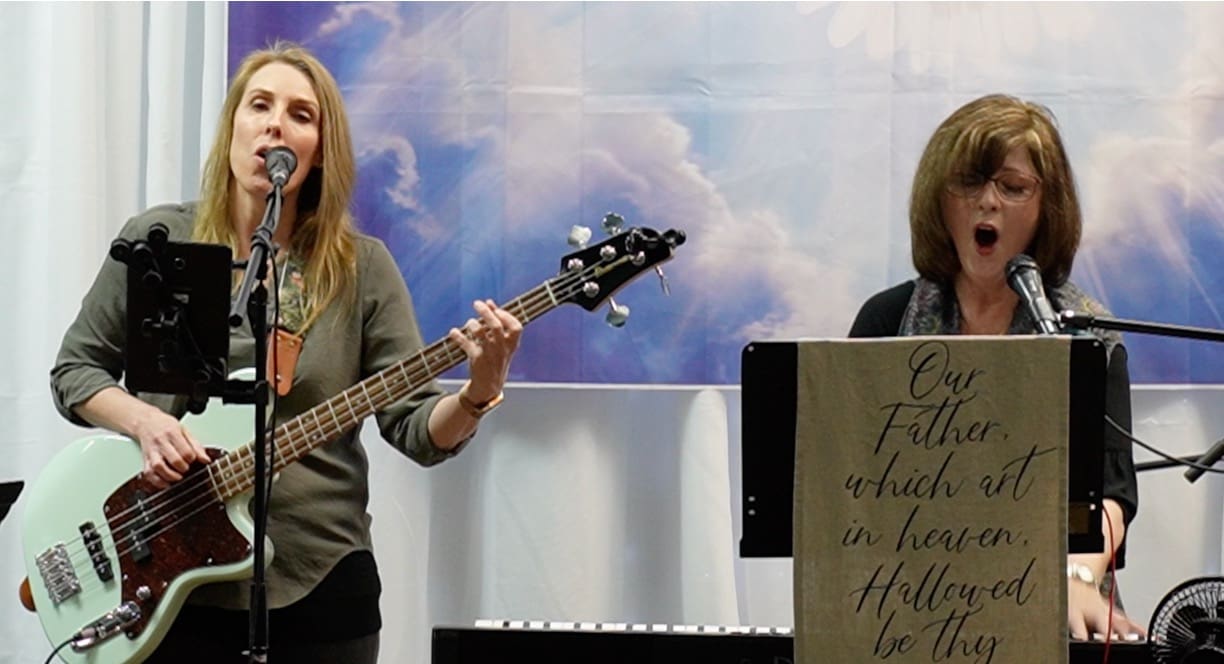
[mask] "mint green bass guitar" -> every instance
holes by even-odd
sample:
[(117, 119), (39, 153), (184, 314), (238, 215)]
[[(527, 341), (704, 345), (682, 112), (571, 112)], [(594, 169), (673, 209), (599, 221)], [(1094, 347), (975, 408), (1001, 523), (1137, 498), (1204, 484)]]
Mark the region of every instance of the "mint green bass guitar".
[[(95, 435), (73, 442), (55, 456), (28, 490), (24, 507), (22, 534), (27, 579), (22, 585), (22, 601), (36, 613), (48, 638), (63, 660), (70, 663), (113, 664), (143, 661), (161, 642), (191, 589), (204, 584), (251, 577), (253, 522), (247, 508), (253, 481), (254, 451), (249, 439), (254, 416), (251, 406), (224, 405), (214, 400), (202, 415), (183, 419), (196, 438), (209, 444), (211, 463), (194, 465), (182, 480), (161, 491), (141, 478), (142, 457), (138, 442), (120, 435)], [(406, 396), (467, 359), (459, 346), (446, 337), (279, 426), (275, 432), (275, 457), (272, 472), (276, 472)], [(602, 242), (561, 258), (561, 272), (503, 307), (525, 324), (568, 301), (592, 311), (647, 269), (671, 259), (674, 248), (684, 242), (683, 232), (631, 228)]]

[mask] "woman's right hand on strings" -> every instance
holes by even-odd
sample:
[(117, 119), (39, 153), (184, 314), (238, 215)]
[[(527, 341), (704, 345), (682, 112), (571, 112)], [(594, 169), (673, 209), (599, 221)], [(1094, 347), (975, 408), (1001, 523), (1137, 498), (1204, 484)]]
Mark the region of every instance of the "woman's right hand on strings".
[(154, 407), (150, 407), (134, 419), (131, 434), (140, 442), (143, 458), (142, 474), (144, 478), (158, 488), (166, 488), (171, 483), (181, 480), (191, 464), (197, 461), (206, 463), (209, 459), (208, 454), (179, 420)]
[(74, 408), (76, 415), (92, 424), (124, 434), (137, 440), (141, 448), (143, 460), (142, 477), (160, 490), (180, 480), (193, 462), (209, 462), (208, 454), (177, 419), (154, 406), (138, 399), (116, 385), (101, 390)]

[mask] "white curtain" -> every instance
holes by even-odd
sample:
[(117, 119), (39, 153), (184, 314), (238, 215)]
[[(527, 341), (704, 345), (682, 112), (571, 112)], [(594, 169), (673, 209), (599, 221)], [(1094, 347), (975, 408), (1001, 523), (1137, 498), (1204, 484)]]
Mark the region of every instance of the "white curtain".
[[(195, 197), (199, 171), (224, 90), (225, 4), (219, 3), (39, 3), (0, 4), (0, 81), (4, 81), (6, 98), (0, 105), (0, 307), (0, 421), (6, 425), (0, 439), (0, 481), (31, 480), (62, 443), (83, 433), (65, 423), (49, 405), (48, 373), (62, 335), (106, 254), (111, 240), (127, 218), (154, 203)], [(43, 662), (49, 650), (37, 621), (11, 599), (0, 603), (0, 662)], [(15, 589), (24, 575), (19, 546), (20, 502), (0, 526), (0, 585)]]
[[(384, 584), (382, 662), (428, 662), (430, 629), (436, 624), (469, 625), (478, 618), (528, 619), (634, 623), (790, 625), (792, 620), (790, 559), (740, 560), (740, 399), (736, 387), (514, 386), (504, 406), (484, 423), (479, 439), (463, 455), (435, 469), (420, 469), (396, 455), (368, 427), (363, 436), (371, 452), (375, 544)], [(32, 480), (53, 453), (83, 431), (65, 423), (51, 408), (46, 376), (62, 335), (123, 220), (151, 204), (195, 197), (200, 163), (212, 134), (224, 84), (225, 6), (219, 3), (0, 4), (0, 72), (9, 96), (0, 107), (0, 284), (0, 367), (0, 480)], [(1189, 576), (1221, 572), (1221, 480), (1213, 475), (1189, 486), (1175, 470), (1142, 475), (1140, 519), (1135, 525), (1122, 585), (1134, 616), (1144, 621), (1164, 592)], [(1194, 453), (1224, 433), (1223, 393), (1218, 388), (1140, 387), (1135, 389), (1136, 431), (1178, 454)], [(24, 575), (19, 533), (21, 502), (0, 527), (0, 662), (41, 662), (50, 650), (36, 619), (18, 607), (13, 591)]]

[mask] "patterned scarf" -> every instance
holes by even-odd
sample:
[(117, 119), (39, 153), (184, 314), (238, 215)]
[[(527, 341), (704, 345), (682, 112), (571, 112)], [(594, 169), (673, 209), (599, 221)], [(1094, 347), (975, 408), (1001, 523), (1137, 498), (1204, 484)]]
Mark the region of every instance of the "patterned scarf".
[[(951, 335), (960, 334), (961, 320), (958, 303), (951, 286), (945, 287), (919, 276), (915, 281), (915, 288), (903, 317), (899, 332), (899, 336), (932, 335)], [(1109, 316), (1107, 309), (1068, 280), (1062, 285), (1046, 290), (1056, 312), (1068, 309), (1093, 315)], [(1033, 334), (1037, 332), (1036, 324), (1022, 303), (1017, 305), (1007, 334)], [(1121, 334), (1115, 331), (1094, 329), (1093, 333), (1105, 343), (1107, 358), (1111, 356), (1114, 346), (1122, 342)]]
[(302, 334), (306, 315), (306, 297), (303, 270), (295, 255), (285, 252), (278, 257), (280, 275), (279, 292), (280, 316), (279, 327), (293, 334)]

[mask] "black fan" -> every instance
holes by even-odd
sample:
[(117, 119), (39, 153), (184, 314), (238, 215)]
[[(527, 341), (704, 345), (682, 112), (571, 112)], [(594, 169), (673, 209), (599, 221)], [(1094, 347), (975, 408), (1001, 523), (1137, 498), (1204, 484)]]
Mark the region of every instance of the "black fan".
[(1172, 590), (1161, 600), (1153, 614), (1149, 628), (1149, 636), (1152, 654), (1156, 664), (1224, 664), (1224, 577), (1201, 577), (1186, 581)]

